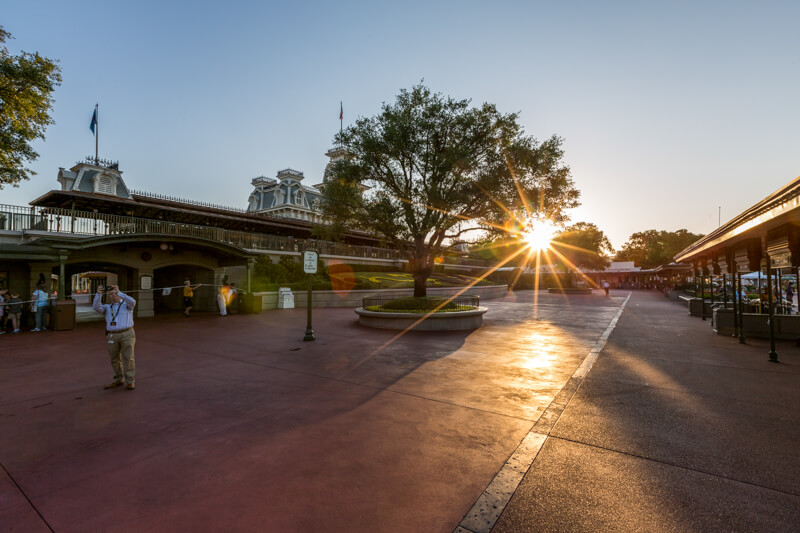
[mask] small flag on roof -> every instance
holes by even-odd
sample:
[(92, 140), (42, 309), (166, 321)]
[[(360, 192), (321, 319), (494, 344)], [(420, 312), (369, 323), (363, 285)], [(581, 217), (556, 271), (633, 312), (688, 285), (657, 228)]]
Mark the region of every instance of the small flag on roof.
[(90, 125), (90, 130), (91, 130), (93, 134), (95, 134), (95, 130), (97, 123), (97, 108), (95, 108)]

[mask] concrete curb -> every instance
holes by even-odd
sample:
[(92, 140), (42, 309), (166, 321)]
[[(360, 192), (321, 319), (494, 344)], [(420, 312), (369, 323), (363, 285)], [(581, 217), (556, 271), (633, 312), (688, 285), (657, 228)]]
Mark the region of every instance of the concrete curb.
[(541, 449), (559, 418), (600, 354), (631, 296), (630, 291), (628, 296), (582, 363), (537, 421), (533, 427), (493, 479), (455, 529), (453, 533), (490, 533), (502, 513)]

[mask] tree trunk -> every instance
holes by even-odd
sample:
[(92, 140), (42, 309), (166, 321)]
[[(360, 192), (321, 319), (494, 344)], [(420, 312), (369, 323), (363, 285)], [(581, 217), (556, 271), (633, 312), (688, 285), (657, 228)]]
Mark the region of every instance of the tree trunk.
[(433, 269), (428, 260), (428, 253), (423, 240), (418, 240), (416, 244), (416, 249), (414, 255), (409, 258), (409, 268), (414, 280), (414, 297), (425, 297), (427, 294), (427, 280), (431, 274)]
[(427, 276), (419, 276), (416, 274), (413, 275), (414, 283), (414, 290), (413, 297), (425, 297), (427, 293)]

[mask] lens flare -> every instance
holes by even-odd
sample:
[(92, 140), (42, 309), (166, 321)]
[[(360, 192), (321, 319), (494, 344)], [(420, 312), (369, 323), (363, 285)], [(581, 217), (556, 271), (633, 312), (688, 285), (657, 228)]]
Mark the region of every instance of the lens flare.
[(528, 244), (529, 248), (535, 251), (543, 251), (549, 249), (552, 240), (556, 234), (557, 229), (553, 222), (545, 218), (537, 218), (528, 223), (522, 234), (523, 240)]

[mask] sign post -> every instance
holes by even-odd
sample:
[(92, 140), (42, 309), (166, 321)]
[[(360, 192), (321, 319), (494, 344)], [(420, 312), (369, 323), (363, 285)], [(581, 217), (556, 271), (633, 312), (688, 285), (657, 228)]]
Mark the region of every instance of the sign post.
[(311, 250), (303, 252), (303, 257), (304, 271), (307, 275), (308, 282), (307, 293), (307, 327), (303, 341), (315, 341), (315, 336), (312, 327), (312, 276), (317, 272), (318, 252)]

